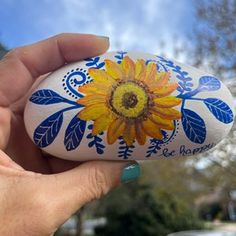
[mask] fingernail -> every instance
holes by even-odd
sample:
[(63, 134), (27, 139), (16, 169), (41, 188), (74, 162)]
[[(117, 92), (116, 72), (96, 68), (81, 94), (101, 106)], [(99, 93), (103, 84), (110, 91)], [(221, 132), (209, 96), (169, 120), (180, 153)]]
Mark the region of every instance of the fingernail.
[(138, 163), (134, 163), (134, 164), (129, 165), (123, 169), (121, 177), (121, 183), (127, 183), (136, 179), (140, 176), (141, 173), (140, 166)]
[(97, 35), (98, 38), (105, 39), (109, 41), (109, 37), (107, 36)]

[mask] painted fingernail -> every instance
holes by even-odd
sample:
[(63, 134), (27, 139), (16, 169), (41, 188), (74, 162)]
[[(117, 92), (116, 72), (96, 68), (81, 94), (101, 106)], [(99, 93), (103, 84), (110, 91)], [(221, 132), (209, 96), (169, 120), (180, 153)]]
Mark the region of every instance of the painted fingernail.
[(134, 163), (134, 164), (129, 165), (123, 169), (121, 177), (121, 183), (127, 183), (136, 179), (140, 176), (141, 173), (140, 166), (138, 163)]

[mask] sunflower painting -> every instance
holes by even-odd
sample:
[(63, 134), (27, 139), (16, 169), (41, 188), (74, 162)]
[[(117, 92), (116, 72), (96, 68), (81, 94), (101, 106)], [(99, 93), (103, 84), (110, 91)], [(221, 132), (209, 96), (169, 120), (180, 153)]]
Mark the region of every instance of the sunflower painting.
[(81, 120), (89, 121), (93, 121), (93, 127), (92, 134), (95, 135), (107, 130), (107, 144), (113, 144), (121, 136), (128, 146), (132, 145), (135, 140), (141, 145), (145, 145), (147, 137), (155, 138), (161, 140), (163, 139), (162, 130), (174, 130), (174, 120), (181, 119), (181, 114), (175, 107), (181, 103), (181, 99), (170, 95), (177, 89), (178, 84), (169, 82), (170, 76), (170, 72), (158, 72), (156, 63), (151, 62), (146, 65), (144, 59), (138, 59), (134, 62), (130, 57), (125, 56), (120, 64), (111, 60), (105, 59), (105, 70), (89, 68), (89, 74), (93, 80), (91, 83), (79, 87), (79, 92), (86, 95), (78, 100), (78, 103), (85, 107), (77, 114)]

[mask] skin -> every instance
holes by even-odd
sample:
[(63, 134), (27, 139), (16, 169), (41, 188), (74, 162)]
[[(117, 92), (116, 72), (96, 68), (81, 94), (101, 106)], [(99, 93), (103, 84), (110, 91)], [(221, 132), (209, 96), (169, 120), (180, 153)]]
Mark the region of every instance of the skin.
[(72, 34), (61, 34), (34, 44), (14, 49), (7, 54), (0, 63), (0, 190), (0, 235), (28, 235), (33, 236), (52, 235), (60, 225), (68, 219), (71, 215), (85, 204), (91, 200), (100, 198), (110, 190), (120, 184), (120, 177), (122, 169), (130, 163), (107, 161), (93, 161), (82, 163), (62, 160), (45, 154), (32, 143), (25, 131), (23, 120), (23, 113), (25, 102), (31, 91), (46, 74), (62, 66), (66, 63), (80, 60), (89, 57), (95, 56), (105, 52), (109, 46), (109, 40), (104, 37), (100, 37), (92, 35)]

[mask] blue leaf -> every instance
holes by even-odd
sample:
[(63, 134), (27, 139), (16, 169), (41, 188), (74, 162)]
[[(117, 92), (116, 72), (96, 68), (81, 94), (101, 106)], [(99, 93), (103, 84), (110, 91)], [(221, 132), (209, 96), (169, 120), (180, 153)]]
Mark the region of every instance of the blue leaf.
[(98, 154), (103, 154), (104, 152), (104, 150), (99, 148), (96, 149), (96, 150)]
[[(89, 133), (87, 136), (88, 139), (92, 139), (88, 144), (88, 145), (91, 149), (94, 145), (98, 154), (103, 154), (104, 152), (104, 150), (102, 150), (106, 147), (102, 144), (103, 140), (103, 139), (97, 135), (93, 136), (95, 135), (92, 135), (92, 133)], [(91, 123), (89, 126), (88, 124), (88, 129), (91, 130), (93, 129), (93, 125)], [(103, 132), (99, 134), (99, 135), (103, 135)]]
[(122, 57), (118, 55), (116, 55), (115, 58), (120, 59), (118, 60), (122, 59)]
[(182, 117), (181, 119), (184, 131), (186, 135), (192, 142), (201, 144), (205, 141), (206, 135), (206, 129), (204, 121), (198, 114), (188, 109), (182, 109)]
[(125, 142), (121, 136), (119, 139), (120, 140), (119, 143), (120, 144), (118, 153), (118, 157), (122, 157), (123, 159), (127, 159), (132, 155), (133, 151), (133, 150), (135, 147), (134, 145), (128, 146)]
[(204, 100), (204, 102), (210, 111), (215, 117), (215, 118), (224, 123), (227, 124), (232, 122), (234, 117), (233, 118), (233, 113), (231, 109), (226, 103), (219, 99), (215, 98), (208, 98)]
[(93, 66), (97, 64), (93, 61), (91, 62), (86, 63), (86, 66)]
[(34, 103), (37, 104), (46, 105), (53, 104), (61, 102), (63, 102), (65, 99), (58, 94), (52, 90), (46, 89), (41, 89), (43, 90), (39, 90), (33, 93), (29, 100)]
[(106, 63), (103, 62), (99, 63), (96, 67), (96, 69), (98, 69), (102, 68), (105, 64)]
[(200, 86), (201, 90), (214, 91), (220, 89), (221, 85), (220, 81), (214, 77), (210, 76), (202, 76), (199, 81)]
[(76, 115), (70, 122), (65, 132), (64, 144), (68, 152), (69, 151), (76, 149), (79, 145), (83, 137), (86, 126), (86, 121), (81, 120), (79, 119), (77, 113)]
[(95, 57), (94, 60), (95, 64), (96, 63), (99, 61), (100, 57)]
[(58, 134), (60, 130), (63, 120), (63, 111), (59, 111), (50, 116), (46, 119), (35, 129), (33, 137), (34, 141), (36, 145), (42, 148), (47, 146), (51, 144), (54, 140)]

